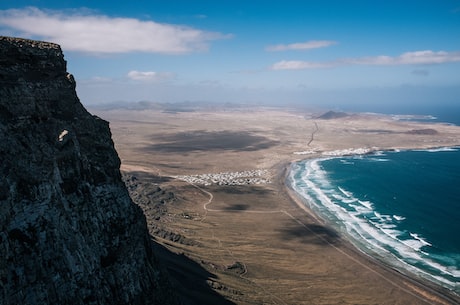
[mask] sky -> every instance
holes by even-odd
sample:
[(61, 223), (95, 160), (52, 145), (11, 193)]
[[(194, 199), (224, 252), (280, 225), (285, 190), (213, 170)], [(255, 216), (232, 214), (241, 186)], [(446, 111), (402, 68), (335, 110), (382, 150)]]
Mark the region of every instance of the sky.
[(403, 109), (421, 109), (428, 105), (460, 105), (460, 0), (362, 0), (282, 1), (242, 0), (148, 1), (0, 0), (0, 35), (13, 36), (49, 41), (61, 44), (69, 70), (77, 80), (77, 92), (84, 106), (104, 103), (149, 101), (169, 103), (180, 102), (208, 102), (287, 105), (296, 104), (342, 109), (357, 108), (369, 111), (376, 111), (389, 105)]

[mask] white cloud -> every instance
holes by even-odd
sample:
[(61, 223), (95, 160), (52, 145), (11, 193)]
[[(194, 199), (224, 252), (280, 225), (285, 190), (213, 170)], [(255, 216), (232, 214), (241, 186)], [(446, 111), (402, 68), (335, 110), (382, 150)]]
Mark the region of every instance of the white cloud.
[(48, 40), (59, 44), (67, 51), (75, 51), (93, 53), (113, 53), (144, 52), (176, 54), (207, 50), (209, 41), (227, 38), (231, 36), (215, 32), (209, 32), (185, 26), (159, 23), (152, 21), (146, 21), (130, 18), (114, 18), (102, 15), (88, 14), (88, 12), (66, 14), (58, 11), (46, 11), (30, 7), (21, 9), (0, 10), (0, 26), (16, 31), (19, 35), (37, 39)]
[(439, 64), (454, 62), (460, 62), (460, 51), (452, 52), (440, 51), (436, 52), (429, 50), (422, 51), (407, 52), (395, 57), (382, 55), (381, 56), (354, 58), (350, 58), (340, 59), (335, 61), (323, 62), (297, 61), (288, 61), (284, 60), (276, 63), (271, 66), (271, 70), (296, 70), (309, 69), (328, 68), (349, 65), (377, 65), (381, 66), (400, 65), (416, 65)]
[(344, 63), (353, 64), (376, 65), (397, 65), (428, 64), (439, 64), (451, 62), (456, 62), (460, 61), (460, 52), (450, 52), (440, 51), (436, 52), (429, 50), (425, 50), (423, 51), (407, 52), (395, 57), (387, 56), (365, 57), (366, 58), (351, 59), (345, 60)]
[(319, 62), (297, 61), (289, 61), (283, 60), (272, 65), (271, 69), (274, 70), (294, 70), (311, 69), (326, 68), (335, 66), (333, 65), (335, 64), (324, 62), (325, 63)]
[(284, 44), (275, 45), (266, 47), (267, 52), (268, 51), (278, 51), (297, 50), (306, 50), (320, 48), (327, 47), (338, 43), (336, 41), (320, 40), (312, 40), (314, 41), (309, 41), (300, 43)]
[(128, 72), (127, 77), (132, 80), (137, 81), (153, 81), (151, 82), (163, 81), (171, 79), (174, 77), (174, 74), (169, 72), (165, 72), (143, 71), (139, 71), (133, 70)]

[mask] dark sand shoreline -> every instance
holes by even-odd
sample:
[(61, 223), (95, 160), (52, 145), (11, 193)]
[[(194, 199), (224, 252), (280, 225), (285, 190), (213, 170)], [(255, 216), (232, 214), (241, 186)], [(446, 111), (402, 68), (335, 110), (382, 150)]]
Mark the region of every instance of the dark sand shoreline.
[[(424, 301), (431, 301), (440, 302), (440, 300), (447, 302), (450, 304), (460, 304), (460, 296), (453, 291), (434, 282), (421, 278), (407, 270), (401, 270), (384, 261), (378, 259), (363, 251), (355, 245), (343, 234), (338, 233), (347, 241), (344, 244), (349, 251), (365, 264), (371, 265), (371, 268), (381, 268), (393, 273), (397, 276), (402, 278), (410, 282), (421, 290), (429, 291), (432, 296), (431, 296), (418, 292), (422, 295), (418, 295), (409, 291), (408, 292)], [(317, 221), (333, 230), (336, 230), (323, 219), (307, 206), (306, 200), (294, 190), (288, 181), (290, 172), (294, 163), (319, 158), (306, 158), (293, 161), (282, 165), (281, 173), (284, 173), (281, 181), (286, 192), (294, 203), (311, 216)], [(381, 278), (388, 281), (388, 279), (384, 277)], [(450, 146), (454, 148), (459, 146)], [(435, 298), (439, 298), (441, 300), (433, 299)], [(417, 148), (412, 149), (417, 151)], [(391, 149), (386, 151), (392, 151)]]

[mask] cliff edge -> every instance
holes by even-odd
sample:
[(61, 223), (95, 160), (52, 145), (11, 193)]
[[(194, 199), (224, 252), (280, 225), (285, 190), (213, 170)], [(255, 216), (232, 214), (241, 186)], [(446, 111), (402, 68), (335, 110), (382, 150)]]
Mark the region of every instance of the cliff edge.
[(60, 47), (55, 44), (8, 37), (0, 37), (0, 284), (0, 304), (174, 304), (175, 300), (152, 251), (150, 238), (142, 211), (131, 201), (119, 171), (120, 162), (112, 141), (108, 123), (88, 113), (79, 101), (75, 91), (75, 80), (66, 70), (66, 62)]

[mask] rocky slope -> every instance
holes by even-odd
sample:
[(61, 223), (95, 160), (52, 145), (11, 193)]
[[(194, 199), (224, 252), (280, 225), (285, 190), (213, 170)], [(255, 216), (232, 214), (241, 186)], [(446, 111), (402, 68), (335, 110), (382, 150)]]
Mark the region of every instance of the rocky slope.
[(153, 254), (144, 216), (140, 208), (133, 204), (121, 179), (119, 169), (120, 161), (114, 148), (108, 123), (88, 113), (80, 103), (75, 91), (75, 82), (72, 76), (66, 72), (66, 64), (60, 47), (54, 44), (14, 38), (0, 37), (0, 284), (0, 304), (173, 304), (175, 300)]

